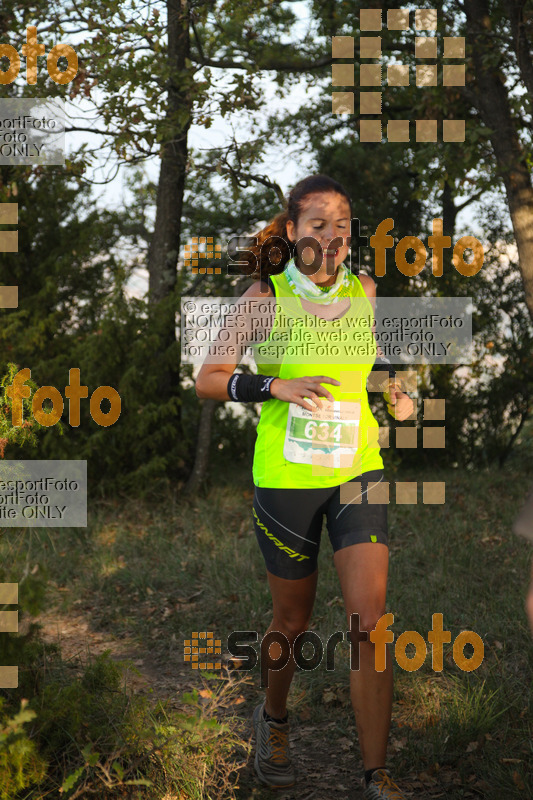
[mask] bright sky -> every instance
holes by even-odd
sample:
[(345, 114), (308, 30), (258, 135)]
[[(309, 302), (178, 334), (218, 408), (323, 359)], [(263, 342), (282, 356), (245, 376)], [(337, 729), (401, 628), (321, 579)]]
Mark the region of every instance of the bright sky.
[[(231, 119), (215, 116), (209, 129), (194, 124), (189, 131), (189, 146), (194, 149), (207, 149), (226, 145), (236, 130), (238, 141), (245, 141), (250, 138), (253, 120), (250, 115), (241, 113), (232, 115)], [(273, 148), (265, 154), (265, 171), (269, 177), (277, 181), (286, 193), (294, 183), (308, 171), (310, 162), (301, 161), (297, 163), (285, 152), (280, 148)], [(277, 93), (278, 87), (267, 79), (262, 81), (267, 106), (271, 107), (271, 100), (279, 110), (298, 107), (311, 98), (303, 80), (293, 88), (287, 97), (281, 99)], [(124, 187), (124, 176), (128, 168), (122, 167), (117, 176), (111, 183), (99, 187), (95, 185), (95, 192), (107, 207), (119, 208), (123, 205)], [(294, 27), (294, 36), (296, 40), (308, 30), (309, 16), (306, 2), (291, 3), (291, 8), (300, 20)], [(74, 150), (84, 142), (91, 144), (98, 144), (102, 138), (84, 132), (67, 134), (66, 144), (67, 152)], [(157, 181), (159, 168), (159, 159), (155, 157), (143, 164), (151, 180)], [(79, 124), (86, 125), (89, 117), (89, 106), (81, 100), (76, 104)], [(88, 177), (95, 181), (102, 181), (107, 173), (100, 162), (98, 167), (88, 172)], [(220, 84), (222, 88), (226, 70), (211, 68), (214, 75), (220, 76)]]
[[(252, 127), (255, 121), (249, 113), (233, 114), (229, 120), (216, 115), (209, 130), (197, 125), (192, 126), (189, 136), (189, 144), (193, 150), (204, 150), (225, 145), (235, 133), (238, 141), (244, 142), (253, 136)], [(312, 160), (300, 154), (296, 158), (284, 144), (282, 147), (271, 147), (265, 152), (263, 168), (255, 169), (256, 173), (262, 173), (277, 181), (285, 193), (299, 179), (313, 170)], [(310, 91), (304, 80), (296, 84), (285, 98), (279, 98), (278, 87), (266, 78), (263, 82), (263, 89), (266, 100), (265, 107), (284, 109), (294, 108), (313, 101), (313, 93), (317, 98), (322, 90), (314, 89)], [(99, 203), (109, 208), (122, 208), (128, 200), (124, 179), (129, 167), (122, 167), (113, 181), (105, 185), (94, 187), (95, 196), (99, 198)], [(310, 23), (307, 2), (291, 3), (291, 8), (301, 17), (295, 28), (295, 39), (304, 37)], [(67, 134), (67, 152), (76, 148), (83, 142), (100, 143), (100, 138), (86, 133), (74, 134)], [(144, 168), (151, 179), (157, 183), (159, 170), (159, 159), (155, 157), (144, 163)], [(93, 180), (101, 181), (110, 173), (109, 167), (101, 163), (87, 175)], [(465, 225), (472, 229), (468, 232), (475, 234), (472, 211), (468, 209), (459, 216), (458, 229)], [(87, 104), (80, 100), (78, 106), (80, 124), (88, 125), (89, 116)], [(136, 290), (143, 291), (144, 277), (140, 276), (136, 280)], [(213, 68), (213, 72), (220, 75), (221, 87), (225, 76), (224, 71)], [(227, 186), (227, 181), (220, 177), (220, 187)], [(412, 235), (421, 235), (416, 231), (408, 231)]]

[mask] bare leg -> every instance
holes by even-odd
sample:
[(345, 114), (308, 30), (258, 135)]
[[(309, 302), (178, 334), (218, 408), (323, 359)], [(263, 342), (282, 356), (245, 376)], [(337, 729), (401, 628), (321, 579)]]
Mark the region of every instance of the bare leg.
[[(390, 726), (392, 703), (392, 662), (388, 648), (386, 668), (382, 673), (375, 670), (374, 644), (369, 640), (359, 642), (359, 670), (352, 670), (350, 674), (350, 686), (351, 700), (355, 715), (364, 766), (366, 770), (385, 765), (388, 738)], [(359, 613), (361, 631), (371, 631), (385, 611), (386, 590), (388, 566), (388, 546), (378, 543), (360, 543), (343, 548), (334, 554), (334, 562), (339, 576), (348, 622), (352, 613)]]
[[(317, 570), (311, 576), (295, 580), (282, 579), (267, 571), (273, 606), (273, 620), (267, 632), (278, 631), (284, 634), (292, 645), (298, 634), (306, 630), (311, 616), (315, 597), (317, 580)], [(285, 716), (287, 698), (295, 667), (295, 663), (291, 653), (289, 661), (281, 670), (269, 670), (265, 710), (273, 718), (280, 719)], [(278, 659), (281, 654), (281, 647), (275, 642), (271, 644), (269, 652), (272, 659)]]

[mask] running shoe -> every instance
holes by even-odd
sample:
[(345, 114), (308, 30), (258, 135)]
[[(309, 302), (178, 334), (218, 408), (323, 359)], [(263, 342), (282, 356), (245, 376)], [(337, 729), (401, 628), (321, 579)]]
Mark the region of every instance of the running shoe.
[(397, 785), (392, 779), (388, 769), (378, 769), (373, 772), (370, 782), (366, 785), (363, 777), (363, 785), (364, 789), (363, 796), (366, 800), (407, 800), (406, 795), (403, 794)]
[(254, 765), (256, 773), (263, 784), (272, 788), (292, 786), (295, 782), (295, 773), (291, 763), (288, 738), (289, 730), (289, 723), (278, 723), (265, 719), (263, 714), (265, 701), (254, 709), (253, 718), (253, 723), (256, 739), (256, 749)]

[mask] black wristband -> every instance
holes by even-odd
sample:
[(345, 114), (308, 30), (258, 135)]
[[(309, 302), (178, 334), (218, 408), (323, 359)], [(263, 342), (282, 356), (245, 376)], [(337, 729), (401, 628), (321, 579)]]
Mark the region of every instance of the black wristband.
[(270, 387), (276, 376), (272, 377), (261, 375), (250, 375), (235, 373), (228, 380), (227, 391), (230, 399), (234, 401), (249, 402), (262, 402), (272, 398)]

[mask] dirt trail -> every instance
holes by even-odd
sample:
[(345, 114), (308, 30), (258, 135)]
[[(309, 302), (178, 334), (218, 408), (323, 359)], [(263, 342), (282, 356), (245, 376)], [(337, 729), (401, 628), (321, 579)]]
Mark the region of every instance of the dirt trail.
[[(127, 669), (127, 684), (133, 692), (144, 695), (153, 700), (161, 700), (177, 708), (183, 706), (179, 696), (201, 686), (198, 675), (178, 656), (164, 662), (132, 639), (116, 637), (109, 632), (93, 630), (89, 619), (80, 611), (60, 612), (48, 609), (34, 620), (41, 625), (43, 639), (60, 645), (63, 658), (81, 666), (91, 657), (109, 650), (113, 660), (130, 662), (134, 669)], [(356, 736), (354, 723), (350, 728), (349, 737), (338, 728), (339, 716), (343, 717), (343, 727), (346, 718), (343, 710), (332, 708), (330, 720), (319, 724), (301, 720), (293, 725), (290, 737), (292, 751), (298, 774), (297, 784), (289, 789), (275, 792), (276, 800), (362, 800), (360, 781), (362, 773), (362, 763), (354, 743)], [(247, 763), (242, 769), (236, 795), (239, 800), (272, 800), (272, 790), (261, 787), (253, 771), (253, 750)], [(414, 797), (431, 799), (447, 796), (440, 786), (423, 786), (414, 773), (408, 781), (402, 781), (402, 788), (414, 790)], [(243, 686), (243, 701), (239, 715), (247, 720), (246, 735), (252, 736), (251, 714), (258, 700), (257, 688), (253, 685)], [(466, 796), (479, 796), (468, 792)]]
[(146, 648), (131, 639), (115, 637), (108, 631), (96, 631), (92, 629), (90, 621), (83, 613), (74, 611), (62, 613), (52, 609), (42, 613), (34, 620), (42, 626), (42, 637), (47, 642), (59, 644), (63, 659), (84, 664), (92, 656), (96, 656), (109, 649), (112, 660), (130, 662), (134, 669), (127, 669), (127, 685), (136, 693), (144, 694), (154, 699), (171, 700), (178, 693), (191, 690), (195, 685), (187, 665), (173, 662), (172, 668), (157, 661)]
[[(63, 659), (82, 665), (91, 657), (110, 649), (113, 660), (131, 662), (134, 669), (127, 669), (127, 684), (135, 692), (179, 706), (179, 695), (200, 685), (198, 679), (187, 664), (174, 660), (171, 665), (162, 663), (133, 640), (115, 637), (107, 631), (94, 631), (88, 618), (81, 611), (61, 612), (49, 610), (40, 614), (35, 621), (42, 625), (42, 636), (45, 641), (60, 645)], [(276, 793), (276, 800), (329, 800), (333, 797), (359, 800), (360, 794), (356, 789), (360, 771), (355, 769), (356, 763), (353, 753), (347, 756), (343, 751), (350, 745), (346, 739), (339, 750), (338, 734), (332, 734), (337, 722), (332, 721), (323, 725), (303, 723), (295, 725), (291, 737), (291, 747), (298, 766), (298, 781), (294, 788)], [(272, 793), (259, 785), (253, 769), (253, 751), (241, 773), (240, 786), (237, 792), (238, 800), (271, 800)], [(253, 686), (244, 691), (246, 701), (242, 707), (242, 717), (250, 717), (257, 700), (257, 692)], [(245, 733), (251, 736), (251, 722)]]

